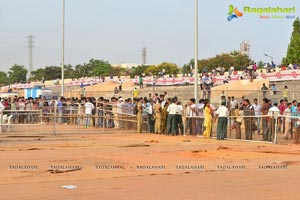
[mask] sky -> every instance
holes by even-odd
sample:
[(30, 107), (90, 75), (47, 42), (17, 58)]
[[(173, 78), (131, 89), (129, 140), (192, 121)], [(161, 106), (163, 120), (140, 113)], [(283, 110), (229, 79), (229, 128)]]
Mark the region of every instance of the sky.
[[(133, 63), (142, 63), (142, 48), (147, 47), (147, 64), (158, 64), (162, 62), (172, 62), (181, 66), (189, 62), (194, 57), (194, 0), (66, 0), (65, 39), (65, 63), (73, 65), (87, 63), (91, 58), (107, 60), (112, 64)], [(279, 64), (286, 53), (292, 30), (293, 19), (260, 19), (258, 14), (246, 13), (241, 17), (228, 22), (227, 18), (230, 4), (242, 12), (245, 6), (256, 7), (296, 7), (296, 13), (289, 14), (298, 18), (300, 11), (300, 4), (298, 0), (199, 0), (199, 59), (209, 58), (219, 54), (239, 50), (241, 42), (247, 40), (250, 44), (250, 55), (253, 60), (267, 62), (271, 60), (263, 54), (268, 54), (274, 58), (275, 63)], [(28, 35), (34, 35), (33, 63), (35, 69), (53, 65), (60, 65), (62, 58), (62, 0), (0, 0), (0, 71), (8, 71), (10, 67), (16, 63), (28, 67), (29, 60), (28, 45)], [(286, 14), (272, 14), (275, 15), (286, 16)]]

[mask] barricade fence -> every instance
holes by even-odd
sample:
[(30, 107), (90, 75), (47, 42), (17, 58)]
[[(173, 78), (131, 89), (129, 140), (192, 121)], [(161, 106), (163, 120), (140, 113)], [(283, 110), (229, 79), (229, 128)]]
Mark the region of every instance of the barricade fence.
[[(279, 115), (280, 114), (274, 115), (244, 116), (245, 115), (228, 116), (226, 119), (226, 123), (225, 127), (218, 124), (219, 118), (213, 119), (215, 118), (210, 119), (211, 121), (211, 126), (205, 126), (205, 118), (202, 116), (185, 117), (184, 124), (185, 135), (197, 136), (201, 136), (205, 137), (205, 130), (210, 127), (210, 137), (214, 138), (218, 138), (218, 134), (225, 133), (225, 139), (234, 140), (239, 140), (261, 142), (268, 142), (276, 144), (285, 144), (294, 143), (293, 138), (294, 134), (298, 131), (300, 133), (300, 117)], [(298, 120), (299, 125), (295, 127), (295, 125)]]
[[(1, 126), (0, 133), (13, 135), (14, 134), (22, 135), (41, 134), (50, 134), (54, 135), (64, 133), (105, 133), (119, 129), (126, 130), (136, 130), (137, 122), (135, 114), (131, 114), (124, 110), (126, 112), (108, 110), (101, 108), (95, 109), (90, 115), (85, 113), (84, 109), (71, 109), (68, 107), (52, 108), (48, 107), (40, 110), (32, 110), (28, 111), (24, 110), (5, 110), (1, 116)], [(148, 121), (143, 116), (143, 132), (147, 131), (147, 125)]]
[[(61, 108), (56, 107), (52, 108), (37, 110), (6, 110), (1, 117), (1, 126), (0, 133), (6, 135), (33, 135), (37, 134), (54, 135), (66, 133), (104, 133), (117, 132), (118, 129), (127, 130), (131, 130), (136, 133), (137, 127), (137, 117), (132, 108), (125, 108), (121, 110), (98, 108), (90, 115), (84, 114), (84, 109), (71, 109), (67, 107)], [(279, 115), (268, 115), (248, 116), (232, 111), (226, 119), (226, 126), (221, 129), (226, 129), (226, 139), (270, 142), (283, 144), (290, 143), (295, 132), (300, 130), (296, 124), (297, 121), (300, 121), (300, 117)], [(164, 134), (175, 135), (179, 135), (202, 136), (207, 128), (205, 123), (206, 119), (202, 116), (186, 116), (177, 115), (172, 119), (168, 118), (160, 121), (161, 130)], [(151, 119), (151, 116), (144, 111), (142, 114), (142, 132), (151, 132), (149, 127), (151, 122), (155, 123), (155, 119)], [(211, 137), (218, 137), (220, 130), (218, 122), (219, 118), (215, 121), (213, 116), (209, 127)]]

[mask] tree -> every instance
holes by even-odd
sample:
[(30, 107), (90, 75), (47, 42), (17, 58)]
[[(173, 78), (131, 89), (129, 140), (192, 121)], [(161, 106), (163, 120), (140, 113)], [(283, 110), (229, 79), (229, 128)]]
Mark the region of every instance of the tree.
[(126, 75), (126, 68), (125, 68), (118, 66), (116, 67), (112, 67), (112, 69), (110, 73), (114, 76), (121, 76)]
[(37, 80), (42, 80), (43, 76), (45, 79), (45, 70), (44, 68), (41, 68), (37, 69), (33, 71), (32, 71), (31, 75), (32, 73), (31, 79), (32, 81)]
[(12, 66), (9, 70), (8, 74), (9, 82), (12, 83), (22, 83), (26, 82), (26, 76), (28, 71), (24, 66), (15, 64), (15, 65)]
[(75, 78), (75, 70), (74, 70), (72, 65), (68, 64), (69, 65), (65, 65), (64, 68), (64, 77), (67, 79), (71, 79)]
[(0, 71), (0, 84), (1, 86), (9, 84), (8, 83), (8, 78), (6, 73), (2, 71)]
[[(211, 58), (200, 60), (198, 62), (198, 72), (202, 72), (205, 69), (209, 71), (210, 71), (219, 67), (223, 67), (228, 70), (231, 66), (234, 66), (236, 70), (239, 70), (249, 66), (249, 65), (254, 63), (249, 57), (247, 54), (241, 54), (241, 53), (237, 51), (233, 51), (230, 53), (224, 53)], [(181, 71), (185, 74), (191, 73), (191, 69), (195, 68), (194, 67), (194, 61), (192, 58), (189, 63), (184, 65)]]
[(179, 67), (175, 64), (173, 63), (169, 63), (165, 62), (160, 64), (157, 66), (157, 72), (164, 72), (165, 75), (177, 75), (180, 71)]
[(153, 75), (157, 76), (159, 73), (160, 72), (161, 72), (159, 68), (158, 67), (154, 65), (151, 65), (147, 67), (144, 72), (146, 75)]
[(298, 17), (294, 22), (293, 25), (293, 30), (290, 42), (288, 48), (286, 57), (283, 60), (283, 64), (287, 65), (290, 64), (300, 64), (300, 22)]
[(45, 69), (45, 75), (44, 79), (47, 80), (52, 80), (61, 79), (61, 67), (55, 66), (47, 66)]
[(141, 76), (148, 67), (147, 65), (140, 65), (142, 66), (133, 67), (132, 69), (132, 73), (130, 75), (132, 78), (136, 76)]
[(265, 63), (261, 60), (257, 62), (257, 65), (258, 69), (263, 69), (265, 65)]
[(109, 62), (101, 60), (97, 60), (91, 59), (87, 65), (90, 70), (88, 74), (90, 76), (95, 76), (93, 75), (100, 76), (106, 76), (110, 75), (111, 72), (113, 68)]

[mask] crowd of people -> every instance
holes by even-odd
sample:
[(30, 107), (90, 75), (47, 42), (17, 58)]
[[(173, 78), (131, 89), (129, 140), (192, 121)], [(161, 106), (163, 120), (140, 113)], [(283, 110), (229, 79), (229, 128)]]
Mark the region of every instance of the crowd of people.
[[(252, 102), (244, 97), (240, 103), (234, 96), (226, 96), (222, 93), (218, 107), (211, 104), (208, 98), (197, 101), (193, 97), (187, 102), (183, 103), (176, 97), (170, 97), (166, 92), (162, 94), (153, 94), (149, 93), (148, 97), (139, 98), (137, 90), (133, 92), (134, 97), (125, 99), (121, 97), (113, 97), (109, 99), (102, 97), (97, 98), (92, 97), (72, 98), (46, 99), (45, 97), (24, 99), (24, 97), (5, 98), (1, 99), (0, 108), (1, 116), (6, 115), (11, 116), (12, 123), (26, 124), (44, 122), (56, 122), (60, 124), (67, 124), (83, 126), (87, 128), (91, 127), (110, 128), (120, 128), (135, 129), (139, 132), (146, 132), (169, 135), (182, 135), (201, 136), (208, 138), (212, 136), (212, 126), (216, 125), (216, 130), (217, 139), (221, 140), (226, 139), (228, 130), (235, 134), (235, 139), (239, 139), (252, 140), (254, 134), (261, 135), (261, 140), (270, 142), (274, 141), (275, 127), (277, 133), (283, 133), (285, 140), (294, 137), (295, 144), (298, 144), (300, 131), (300, 104), (294, 99), (291, 103), (287, 98), (287, 86), (283, 94), (283, 98), (279, 103), (266, 98), (266, 92), (270, 89), (263, 85), (262, 89), (263, 99), (261, 103), (255, 98)], [(272, 95), (277, 94), (272, 89)]]

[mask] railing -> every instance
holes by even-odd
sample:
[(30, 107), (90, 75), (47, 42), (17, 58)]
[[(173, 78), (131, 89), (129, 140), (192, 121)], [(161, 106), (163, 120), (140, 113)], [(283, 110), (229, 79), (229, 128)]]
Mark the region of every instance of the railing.
[[(62, 133), (73, 133), (106, 132), (109, 130), (117, 130), (118, 128), (128, 130), (136, 130), (136, 123), (137, 125), (136, 115), (132, 114), (113, 112), (112, 110), (98, 109), (91, 115), (85, 115), (83, 109), (70, 109), (66, 108), (58, 108), (50, 109), (49, 112), (45, 112), (45, 109), (28, 111), (12, 110), (7, 110), (3, 113), (1, 123), (2, 121), (0, 132), (2, 134), (18, 134), (22, 135), (39, 134), (52, 134), (54, 135)], [(142, 130), (147, 131), (147, 127)]]

